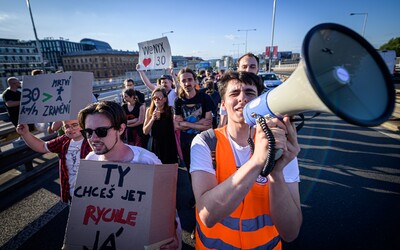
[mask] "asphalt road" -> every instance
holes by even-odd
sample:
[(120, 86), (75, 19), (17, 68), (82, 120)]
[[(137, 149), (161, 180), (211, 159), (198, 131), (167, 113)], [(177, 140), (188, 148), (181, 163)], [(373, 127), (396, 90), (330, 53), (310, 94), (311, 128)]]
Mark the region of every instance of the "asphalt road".
[[(400, 141), (399, 135), (381, 133), (388, 131), (377, 128), (363, 128), (350, 125), (333, 116), (323, 115), (308, 122), (299, 133), (299, 140), (302, 150), (299, 155), (301, 179), (300, 190), (303, 215), (303, 223), (299, 237), (293, 243), (284, 243), (284, 249), (400, 249), (398, 224), (400, 223)], [(58, 187), (56, 169), (52, 174), (32, 184), (27, 189), (2, 200), (0, 207), (0, 230), (3, 232), (16, 230), (12, 228), (16, 220), (10, 216), (20, 219), (30, 213), (38, 213), (39, 209), (45, 211), (24, 227), (19, 233), (3, 242), (2, 249), (60, 249), (63, 240), (68, 210), (57, 203)], [(193, 210), (186, 201), (190, 199), (190, 191), (186, 172), (179, 170), (178, 197), (183, 203), (178, 203), (179, 213), (184, 231), (184, 242), (183, 249), (194, 249), (189, 236), (193, 223)]]

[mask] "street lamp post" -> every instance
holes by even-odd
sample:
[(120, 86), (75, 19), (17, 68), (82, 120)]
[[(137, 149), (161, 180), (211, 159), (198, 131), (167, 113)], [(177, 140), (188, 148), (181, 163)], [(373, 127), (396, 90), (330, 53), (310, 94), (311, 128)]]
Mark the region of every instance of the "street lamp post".
[(42, 67), (43, 72), (45, 70), (44, 63), (43, 55), (42, 55), (39, 41), (36, 30), (34, 22), (33, 17), (29, 0), (26, 0), (27, 5), (30, 15), (32, 24), (35, 37), (36, 41), (36, 45), (40, 58), (40, 60)]
[(275, 20), (276, 4), (276, 0), (274, 0), (273, 4), (273, 8), (272, 23), (271, 41), (270, 53), (269, 60), (268, 72), (271, 72), (272, 60), (272, 55), (271, 53), (273, 49), (274, 41), (274, 34)]
[(234, 46), (238, 46), (237, 49), (238, 56), (237, 58), (238, 60), (240, 56), (239, 47), (241, 45), (245, 45), (245, 43), (239, 43), (237, 44), (231, 44)]
[(245, 48), (245, 53), (247, 53), (247, 43), (248, 31), (256, 31), (256, 29), (238, 29), (238, 32), (243, 31), (247, 32), (246, 33)]
[(368, 15), (368, 13), (350, 13), (350, 15), (364, 15), (363, 29), (362, 34), (363, 38), (365, 35), (365, 31)]
[(164, 37), (164, 34), (173, 33), (175, 31), (167, 31), (169, 32), (164, 32), (162, 33), (162, 37)]

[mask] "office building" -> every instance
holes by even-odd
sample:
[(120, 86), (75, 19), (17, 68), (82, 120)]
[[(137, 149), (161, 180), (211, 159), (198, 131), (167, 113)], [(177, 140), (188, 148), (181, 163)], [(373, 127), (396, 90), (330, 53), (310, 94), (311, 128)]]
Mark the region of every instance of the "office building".
[(111, 50), (94, 50), (90, 51), (83, 51), (70, 53), (63, 56), (63, 63), (65, 71), (80, 71), (93, 72), (95, 80), (107, 79), (125, 76), (125, 72), (130, 71), (136, 70), (136, 65), (138, 62), (138, 52), (123, 51)]

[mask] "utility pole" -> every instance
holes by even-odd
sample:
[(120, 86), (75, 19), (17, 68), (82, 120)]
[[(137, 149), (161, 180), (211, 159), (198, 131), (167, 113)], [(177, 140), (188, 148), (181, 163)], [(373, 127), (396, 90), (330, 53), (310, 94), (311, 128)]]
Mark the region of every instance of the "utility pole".
[(40, 57), (40, 60), (42, 67), (43, 72), (45, 69), (43, 56), (41, 51), (40, 44), (37, 34), (35, 26), (31, 9), (30, 2), (31, 1), (27, 0), (26, 1), (30, 15), (32, 24), (35, 37), (36, 42), (36, 46)]
[(274, 42), (274, 34), (275, 20), (276, 4), (276, 0), (274, 0), (273, 5), (273, 9), (272, 22), (272, 26), (271, 43), (270, 52), (269, 63), (268, 72), (271, 72), (272, 60), (272, 53)]

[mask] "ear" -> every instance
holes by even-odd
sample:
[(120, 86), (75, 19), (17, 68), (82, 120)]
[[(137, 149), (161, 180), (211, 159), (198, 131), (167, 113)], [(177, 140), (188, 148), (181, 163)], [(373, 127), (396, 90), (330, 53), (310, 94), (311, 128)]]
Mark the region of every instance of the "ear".
[(220, 107), (225, 110), (226, 110), (225, 103), (225, 101), (223, 100), (221, 100), (221, 106)]
[(124, 123), (122, 123), (119, 130), (118, 131), (119, 136), (121, 136), (124, 132), (126, 128), (126, 124)]

